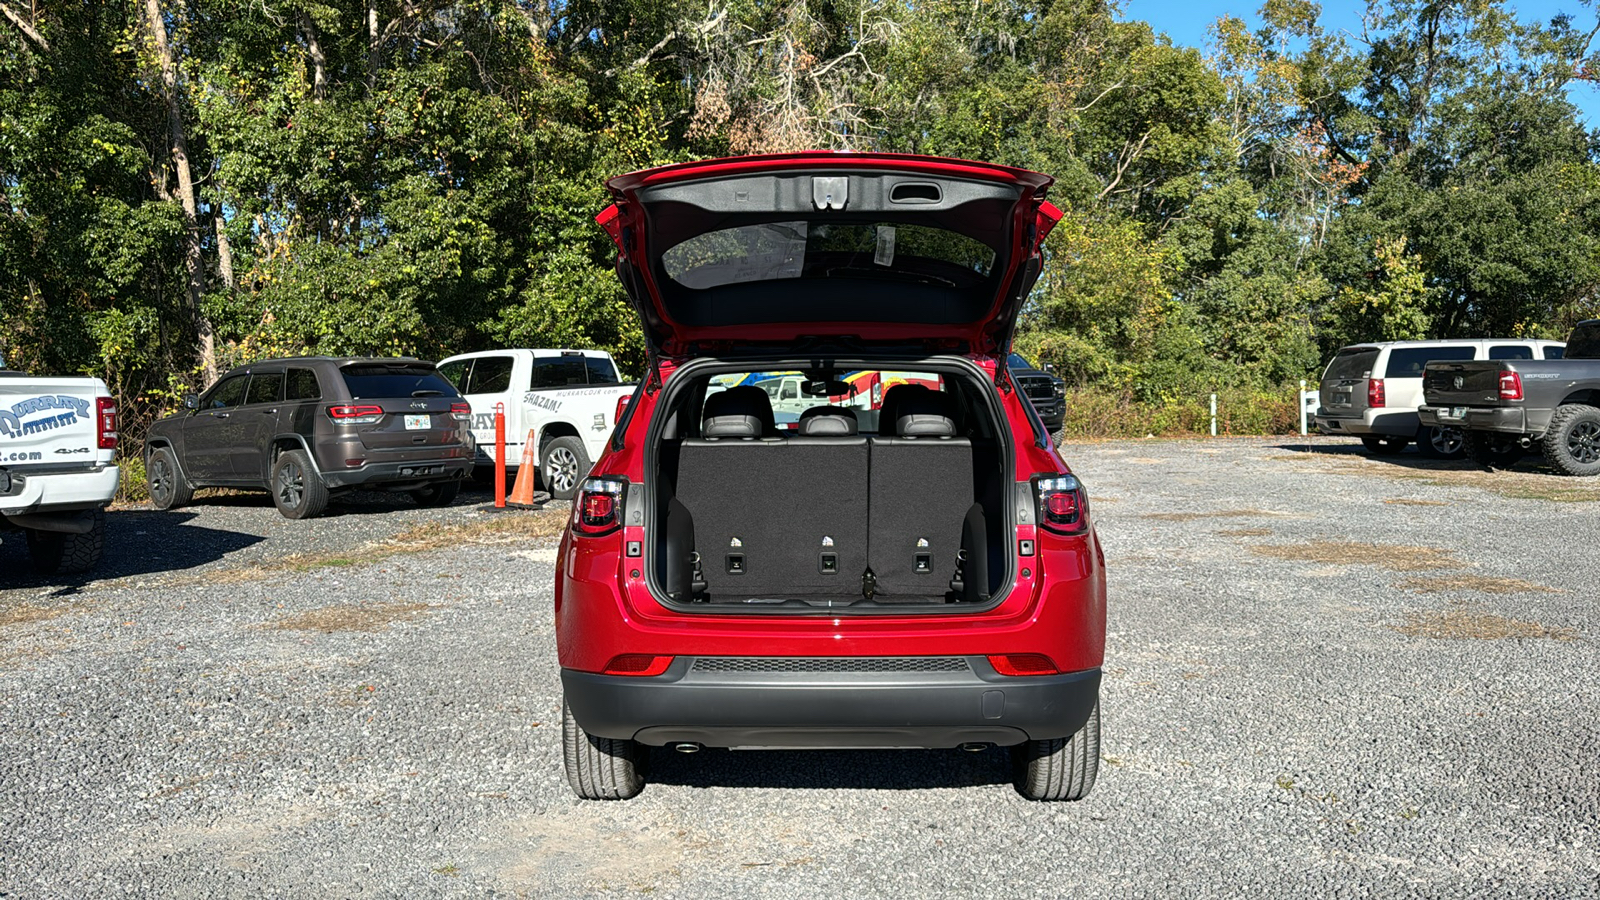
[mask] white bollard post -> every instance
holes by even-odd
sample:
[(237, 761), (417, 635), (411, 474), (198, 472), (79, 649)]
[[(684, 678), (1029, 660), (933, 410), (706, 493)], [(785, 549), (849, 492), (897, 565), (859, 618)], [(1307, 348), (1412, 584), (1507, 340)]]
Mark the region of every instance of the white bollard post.
[(1308, 433), (1306, 391), (1306, 380), (1301, 378), (1300, 383), (1299, 408), (1300, 418), (1300, 434), (1305, 437)]
[(1213, 392), (1210, 396), (1210, 433), (1213, 437), (1217, 436), (1217, 423), (1216, 419), (1217, 411), (1217, 395)]

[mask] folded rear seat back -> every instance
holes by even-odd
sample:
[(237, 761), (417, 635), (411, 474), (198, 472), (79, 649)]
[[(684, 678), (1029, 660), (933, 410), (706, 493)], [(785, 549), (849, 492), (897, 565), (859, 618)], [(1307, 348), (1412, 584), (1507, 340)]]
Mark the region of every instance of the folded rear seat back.
[(680, 455), (676, 498), (692, 516), (695, 549), (700, 555), (707, 592), (713, 602), (757, 598), (783, 598), (822, 594), (859, 595), (861, 574), (866, 565), (868, 451), (865, 438), (857, 435), (853, 416), (809, 411), (795, 438), (763, 437), (777, 434), (767, 394), (756, 387), (738, 387), (708, 397), (700, 438), (685, 440)]
[(877, 600), (927, 598), (946, 594), (956, 567), (966, 516), (974, 502), (973, 451), (970, 439), (958, 436), (959, 409), (952, 395), (917, 385), (896, 385), (883, 398), (879, 435), (870, 440), (869, 519), (869, 563), (875, 578)]

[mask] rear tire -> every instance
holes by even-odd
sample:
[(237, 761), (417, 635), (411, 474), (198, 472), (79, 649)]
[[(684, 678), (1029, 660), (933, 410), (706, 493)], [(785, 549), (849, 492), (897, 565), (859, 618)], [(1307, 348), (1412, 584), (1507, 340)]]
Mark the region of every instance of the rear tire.
[(325, 509), (328, 501), (328, 490), (302, 450), (292, 450), (281, 454), (274, 462), (272, 472), (271, 491), (274, 503), (282, 515), (291, 519), (303, 519), (315, 517)]
[(1400, 454), (1410, 442), (1407, 438), (1388, 436), (1362, 436), (1361, 441), (1368, 451), (1376, 455), (1391, 456)]
[(1542, 440), (1543, 455), (1548, 463), (1562, 474), (1583, 477), (1600, 475), (1600, 408), (1579, 404), (1569, 404), (1558, 407), (1552, 416), (1547, 430)]
[(424, 507), (441, 507), (450, 505), (456, 498), (461, 487), (459, 479), (433, 483), (423, 488), (409, 492), (418, 505)]
[(606, 738), (588, 734), (576, 721), (567, 705), (563, 700), (562, 740), (565, 771), (571, 788), (581, 800), (624, 800), (637, 796), (645, 786), (645, 765), (648, 753), (637, 741)]
[(168, 510), (187, 505), (192, 501), (194, 489), (181, 472), (174, 453), (169, 447), (162, 446), (152, 450), (147, 463), (146, 477), (148, 491), (152, 505), (158, 510)]
[(34, 569), (41, 575), (74, 574), (86, 572), (97, 566), (103, 554), (105, 539), (105, 509), (96, 509), (92, 511), (93, 521), (89, 531), (81, 534), (42, 531), (26, 529), (27, 542)]
[(578, 437), (566, 436), (556, 438), (545, 444), (540, 456), (540, 473), (544, 483), (554, 499), (569, 500), (574, 497), (592, 465), (586, 454), (582, 441)]
[(1018, 792), (1030, 800), (1045, 801), (1077, 801), (1088, 796), (1096, 781), (1100, 756), (1100, 706), (1097, 700), (1085, 725), (1070, 738), (1029, 741), (1012, 748), (1015, 786)]
[(1421, 425), (1415, 442), (1423, 456), (1433, 459), (1454, 459), (1464, 456), (1464, 445), (1463, 430), (1456, 426), (1435, 426)]
[(1463, 448), (1465, 455), (1478, 465), (1488, 469), (1509, 469), (1523, 456), (1523, 449), (1517, 441), (1495, 432), (1463, 430)]

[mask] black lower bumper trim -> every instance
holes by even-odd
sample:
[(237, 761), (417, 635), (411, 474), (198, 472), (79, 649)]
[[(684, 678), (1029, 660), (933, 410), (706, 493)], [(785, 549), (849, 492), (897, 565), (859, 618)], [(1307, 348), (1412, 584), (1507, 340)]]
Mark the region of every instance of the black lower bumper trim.
[(966, 672), (778, 673), (694, 672), (692, 658), (679, 657), (664, 675), (653, 677), (609, 676), (563, 669), (564, 696), (577, 722), (590, 734), (657, 745), (692, 741), (709, 747), (898, 748), (947, 748), (970, 742), (1012, 745), (1031, 739), (1066, 738), (1083, 728), (1097, 699), (1101, 674), (1098, 669), (1053, 676), (1006, 677), (995, 673), (983, 657), (969, 657)]
[(420, 485), (442, 481), (462, 479), (470, 475), (471, 463), (468, 459), (456, 458), (447, 460), (424, 460), (412, 462), (379, 463), (367, 465), (357, 469), (327, 471), (323, 473), (323, 480), (331, 488), (368, 486), (379, 487), (387, 483), (416, 483)]

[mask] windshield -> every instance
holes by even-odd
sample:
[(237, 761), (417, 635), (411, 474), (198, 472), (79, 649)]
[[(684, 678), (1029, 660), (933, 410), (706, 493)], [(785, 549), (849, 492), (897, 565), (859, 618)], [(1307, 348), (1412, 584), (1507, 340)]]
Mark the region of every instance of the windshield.
[(1008, 357), (1008, 367), (1012, 369), (1035, 369), (1036, 367), (1024, 357), (1017, 353), (1011, 353)]
[(985, 244), (955, 232), (927, 226), (880, 223), (870, 225), (791, 221), (742, 226), (695, 235), (665, 251), (660, 259), (669, 277), (681, 286), (698, 290), (739, 283), (806, 278), (864, 277), (965, 287), (988, 279), (997, 254)]

